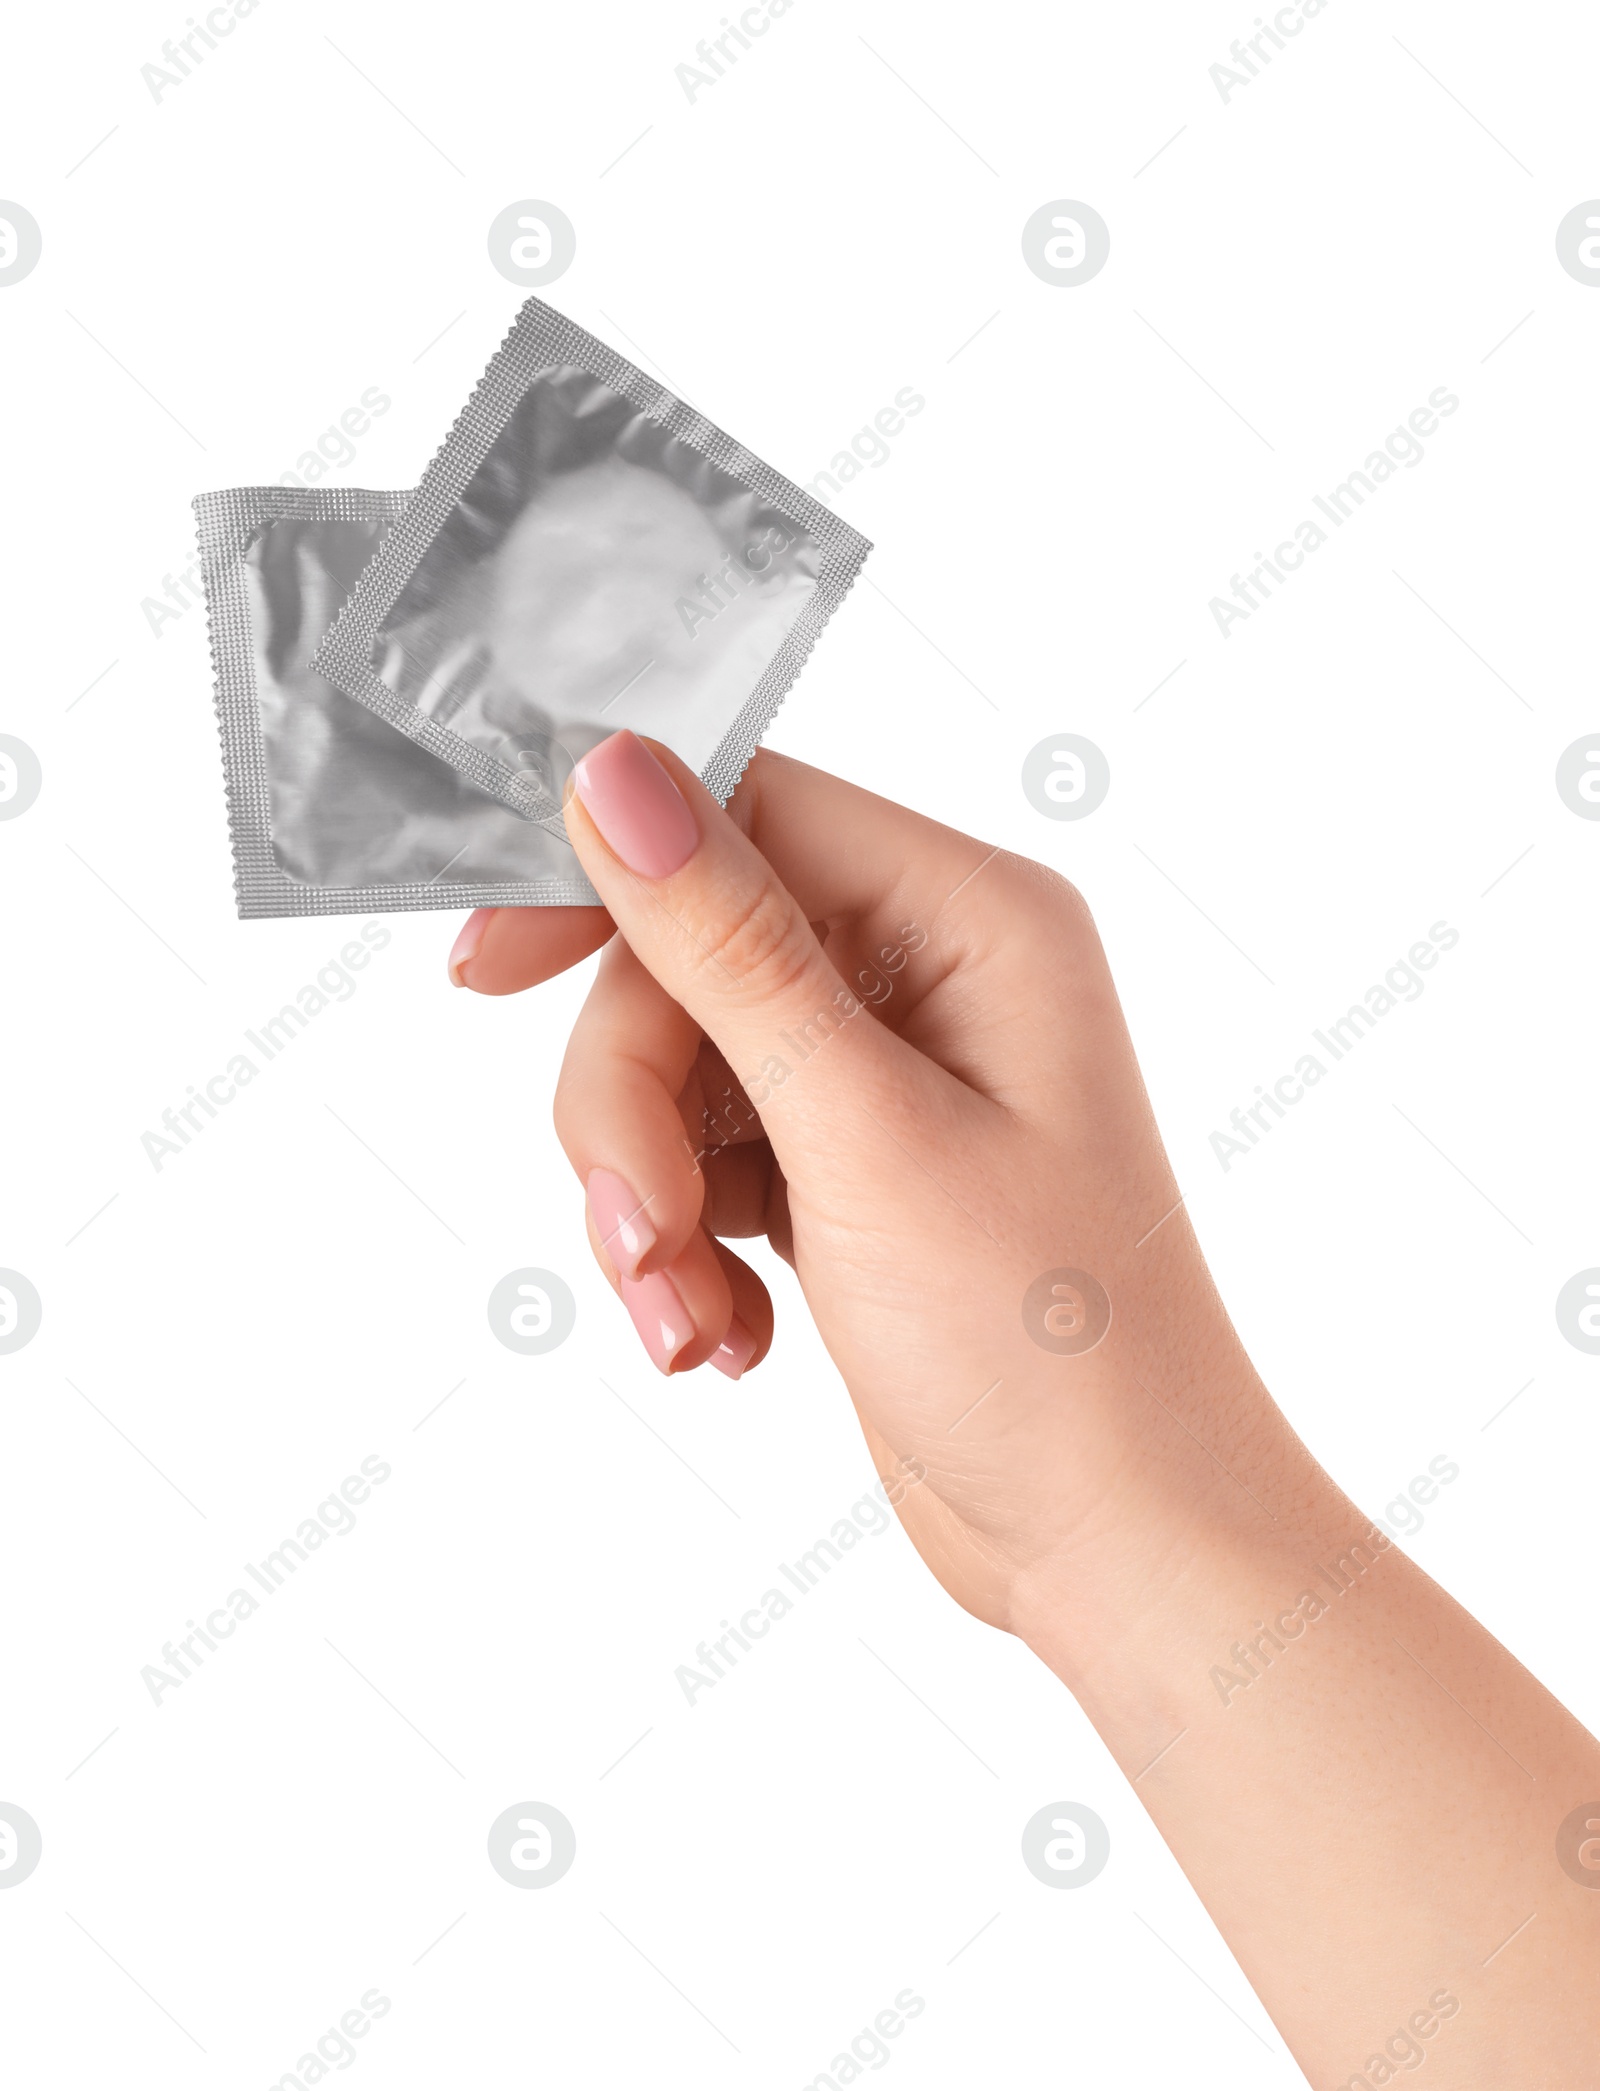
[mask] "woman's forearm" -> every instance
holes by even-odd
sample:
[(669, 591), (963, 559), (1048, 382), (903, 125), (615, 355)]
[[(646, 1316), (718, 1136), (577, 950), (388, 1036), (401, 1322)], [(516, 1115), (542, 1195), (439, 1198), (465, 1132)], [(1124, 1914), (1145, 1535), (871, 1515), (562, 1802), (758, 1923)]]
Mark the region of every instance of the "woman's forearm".
[(1241, 1418), (1179, 1487), (1146, 1491), (1142, 1512), (1118, 1503), (1119, 1538), (1077, 1569), (1030, 1592), (1024, 1637), (1073, 1690), (1127, 1774), (1301, 2065), (1320, 2088), (1398, 2083), (1425, 2060), (1434, 2088), (1521, 2084), (1551, 2091), (1600, 2083), (1600, 1841), (1578, 1853), (1600, 1830), (1600, 1747), (1524, 1668), (1323, 1477), (1262, 1395), (1254, 1412), (1236, 1394), (1212, 1412)]

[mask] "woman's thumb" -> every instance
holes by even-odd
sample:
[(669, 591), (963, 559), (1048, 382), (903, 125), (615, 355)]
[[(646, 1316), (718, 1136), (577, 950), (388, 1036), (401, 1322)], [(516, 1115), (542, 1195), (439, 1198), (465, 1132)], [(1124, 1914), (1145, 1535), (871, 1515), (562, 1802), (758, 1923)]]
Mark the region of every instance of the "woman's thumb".
[(564, 807), (568, 834), (588, 875), (630, 947), (663, 987), (709, 1034), (768, 1121), (805, 1097), (822, 1106), (841, 1081), (859, 1082), (865, 1059), (881, 1060), (905, 1049), (865, 1010), (826, 957), (803, 910), (756, 848), (687, 767), (668, 751), (622, 730), (577, 763)]

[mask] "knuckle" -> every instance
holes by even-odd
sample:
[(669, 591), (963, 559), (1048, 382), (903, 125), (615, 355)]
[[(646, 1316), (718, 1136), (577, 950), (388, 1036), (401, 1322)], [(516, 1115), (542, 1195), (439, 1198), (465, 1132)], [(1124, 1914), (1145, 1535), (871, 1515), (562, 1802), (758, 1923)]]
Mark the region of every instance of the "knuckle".
[(1098, 934), (1090, 904), (1080, 889), (1065, 877), (1052, 873), (1051, 901), (1063, 919), (1084, 935), (1094, 936)]
[(1040, 916), (1061, 929), (1089, 937), (1096, 935), (1092, 912), (1082, 892), (1066, 878), (1051, 868), (1028, 858), (1014, 857), (1009, 860), (1008, 868), (1019, 901), (1037, 910)]
[(563, 1150), (576, 1167), (593, 1142), (597, 1125), (604, 1125), (615, 1108), (617, 1095), (630, 1079), (632, 1071), (624, 1057), (579, 1031), (574, 1031), (555, 1085), (550, 1107), (551, 1124)]
[(578, 1109), (574, 1083), (568, 1071), (564, 1068), (556, 1084), (551, 1106), (551, 1121), (558, 1140), (564, 1151), (571, 1155), (578, 1126)]
[(703, 924), (696, 938), (699, 968), (714, 991), (737, 988), (763, 996), (778, 995), (798, 981), (810, 967), (809, 932), (788, 892), (769, 874), (751, 892), (737, 896), (724, 911)]

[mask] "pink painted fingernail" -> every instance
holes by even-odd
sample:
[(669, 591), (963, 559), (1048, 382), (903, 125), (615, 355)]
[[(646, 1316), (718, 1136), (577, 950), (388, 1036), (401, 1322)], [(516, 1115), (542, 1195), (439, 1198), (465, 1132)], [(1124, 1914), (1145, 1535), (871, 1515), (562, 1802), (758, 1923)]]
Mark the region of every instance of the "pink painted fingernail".
[(479, 952), (489, 920), (495, 910), (488, 908), (477, 908), (469, 915), (462, 927), (450, 952), (447, 967), (451, 982), (458, 987), (464, 986), (463, 969)]
[(619, 1274), (628, 1279), (636, 1278), (639, 1264), (657, 1240), (657, 1232), (645, 1208), (624, 1179), (609, 1169), (595, 1168), (587, 1178), (586, 1193), (593, 1224)]
[(694, 1328), (675, 1285), (664, 1271), (636, 1279), (622, 1278), (621, 1296), (652, 1363), (664, 1374), (669, 1373), (674, 1358), (690, 1339)]
[(757, 1347), (756, 1340), (736, 1314), (722, 1343), (708, 1362), (731, 1379), (738, 1380), (748, 1367)]
[(631, 870), (645, 878), (662, 878), (681, 868), (701, 839), (694, 815), (663, 766), (632, 732), (622, 729), (584, 756), (574, 767), (574, 789), (611, 850)]

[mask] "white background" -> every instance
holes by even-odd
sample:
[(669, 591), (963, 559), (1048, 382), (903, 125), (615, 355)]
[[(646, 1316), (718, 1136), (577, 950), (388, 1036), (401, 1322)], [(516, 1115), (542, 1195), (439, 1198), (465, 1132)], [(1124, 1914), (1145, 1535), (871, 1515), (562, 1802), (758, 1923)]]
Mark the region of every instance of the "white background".
[[(0, 298), (5, 377), (7, 665), (0, 726), (38, 751), (44, 793), (0, 838), (10, 1014), (1, 1260), (39, 1287), (43, 1330), (0, 1364), (6, 1671), (0, 1793), (41, 1823), (44, 1861), (0, 1906), (12, 2077), (29, 2085), (268, 2086), (373, 1985), (393, 2004), (355, 2050), (361, 2083), (806, 2085), (907, 1985), (927, 2007), (890, 2047), (894, 2083), (1292, 2086), (1302, 2080), (1218, 1936), (1076, 1707), (1029, 1653), (953, 1609), (895, 1531), (867, 1543), (692, 1710), (672, 1674), (871, 1484), (849, 1408), (780, 1266), (774, 1355), (747, 1383), (657, 1379), (590, 1262), (547, 1104), (583, 973), (510, 1002), (452, 993), (443, 971), (455, 918), (411, 915), (338, 1004), (158, 1174), (140, 1139), (355, 934), (356, 921), (236, 922), (203, 612), (150, 629), (141, 604), (190, 563), (196, 489), (278, 477), (370, 385), (394, 400), (333, 484), (413, 485), (519, 304), (484, 243), (507, 202), (548, 197), (578, 228), (576, 263), (545, 295), (805, 482), (908, 384), (928, 405), (836, 504), (878, 548), (781, 714), (773, 743), (1069, 873), (1097, 910), (1172, 1157), (1223, 1292), (1268, 1382), (1321, 1459), (1374, 1515), (1438, 1454), (1460, 1464), (1411, 1549), (1592, 1726), (1600, 1722), (1591, 1601), (1597, 1363), (1557, 1333), (1555, 1293), (1600, 1254), (1594, 1209), (1595, 865), (1600, 833), (1556, 796), (1557, 756), (1600, 722), (1594, 640), (1597, 295), (1557, 266), (1555, 225), (1600, 186), (1591, 140), (1600, 32), (1584, 10), (1331, 3), (1228, 104), (1207, 74), (1255, 19), (1249, 4), (963, 12), (802, 0), (692, 105), (673, 71), (721, 21), (718, 5), (422, 9), (268, 0), (159, 103), (139, 75), (186, 16), (142, 1), (17, 16), (0, 187), (44, 227), (42, 264)], [(138, 1673), (372, 1453), (393, 1466), (358, 1521), (157, 1708)], [(1264, 610), (1222, 638), (1206, 605), (1443, 384), (1461, 408)], [(1225, 1173), (1209, 1137), (1440, 919), (1460, 943), (1288, 1119)], [(492, 1284), (528, 1263), (564, 1273), (579, 1297), (577, 1332), (547, 1360), (503, 1349), (483, 1312)], [(578, 1863), (548, 1892), (517, 1893), (485, 1861), (488, 1822), (528, 1798), (572, 1818)], [(1089, 201), (1111, 226), (1110, 264), (1080, 289), (1047, 286), (1022, 263), (1023, 221), (1058, 197)], [(1019, 1860), (1021, 1824), (1060, 1799), (1106, 1818), (1112, 1862), (1086, 1889), (1052, 1893)], [(1027, 751), (1065, 730), (1105, 749), (1111, 795), (1081, 824), (1042, 819), (1019, 789)], [(1267, 1849), (1297, 1834), (1240, 1797), (1237, 1834)]]

